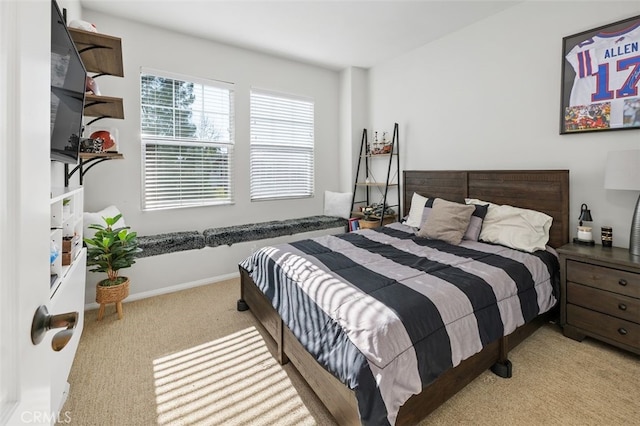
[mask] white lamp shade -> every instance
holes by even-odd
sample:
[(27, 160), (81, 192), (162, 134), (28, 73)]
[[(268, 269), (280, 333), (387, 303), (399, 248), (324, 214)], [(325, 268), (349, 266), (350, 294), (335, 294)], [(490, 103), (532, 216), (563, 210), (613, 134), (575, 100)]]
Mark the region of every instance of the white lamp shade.
[(605, 189), (624, 190), (640, 190), (640, 150), (626, 150), (622, 151), (612, 151), (608, 153), (605, 171)]

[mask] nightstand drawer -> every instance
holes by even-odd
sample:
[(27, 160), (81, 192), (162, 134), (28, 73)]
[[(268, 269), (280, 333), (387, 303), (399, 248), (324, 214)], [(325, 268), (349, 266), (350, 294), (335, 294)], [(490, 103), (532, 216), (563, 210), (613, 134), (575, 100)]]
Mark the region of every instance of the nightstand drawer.
[(640, 349), (640, 325), (583, 308), (571, 304), (567, 304), (567, 323), (571, 325), (585, 330), (589, 330), (594, 333), (620, 343)]
[(567, 281), (570, 281), (637, 298), (640, 298), (640, 274), (630, 272), (606, 267), (568, 260), (566, 265)]
[(640, 299), (637, 299), (622, 295), (596, 289), (571, 282), (567, 282), (567, 302), (574, 305), (577, 305), (636, 323), (640, 323)]

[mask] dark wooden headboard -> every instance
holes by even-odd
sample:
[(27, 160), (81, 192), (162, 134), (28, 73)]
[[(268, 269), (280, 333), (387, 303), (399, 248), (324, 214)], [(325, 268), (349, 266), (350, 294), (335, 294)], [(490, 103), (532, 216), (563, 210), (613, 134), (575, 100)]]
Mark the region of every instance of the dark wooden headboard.
[(553, 217), (549, 245), (556, 248), (569, 242), (569, 170), (500, 170), (496, 171), (473, 170), (469, 171), (403, 171), (403, 215), (408, 214), (412, 197), (414, 192), (426, 197), (436, 197), (463, 203), (465, 198), (476, 198), (495, 203), (540, 211)]

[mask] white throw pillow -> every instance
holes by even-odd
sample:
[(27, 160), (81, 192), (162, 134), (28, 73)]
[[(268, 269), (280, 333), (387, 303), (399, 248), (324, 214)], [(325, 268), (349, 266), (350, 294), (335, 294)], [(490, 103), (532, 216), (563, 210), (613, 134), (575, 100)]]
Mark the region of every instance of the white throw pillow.
[(466, 204), (483, 205), (495, 206), (499, 206), (500, 205), (496, 204), (486, 201), (478, 199), (473, 199), (465, 198), (465, 202)]
[(533, 252), (537, 250), (544, 250), (549, 240), (549, 232), (552, 222), (552, 217), (537, 211), (519, 208), (507, 205), (498, 205), (475, 199), (466, 199), (466, 204), (489, 204), (488, 212), (484, 219), (479, 239), (487, 242), (499, 244), (528, 252)]
[(341, 193), (329, 191), (325, 191), (324, 198), (324, 215), (344, 218), (349, 219), (351, 215), (351, 206), (353, 194), (352, 192), (345, 193)]
[[(111, 205), (100, 211), (96, 212), (84, 212), (83, 217), (83, 237), (90, 239), (94, 237), (96, 231), (89, 228), (89, 225), (98, 224), (106, 226), (103, 218), (114, 217), (120, 213), (117, 207)], [(126, 227), (125, 220), (124, 222), (124, 217), (122, 217), (117, 221), (113, 228)]]
[(419, 228), (422, 223), (422, 219), (424, 208), (428, 198), (420, 195), (414, 192), (412, 197), (409, 215), (408, 216), (404, 224), (415, 228)]

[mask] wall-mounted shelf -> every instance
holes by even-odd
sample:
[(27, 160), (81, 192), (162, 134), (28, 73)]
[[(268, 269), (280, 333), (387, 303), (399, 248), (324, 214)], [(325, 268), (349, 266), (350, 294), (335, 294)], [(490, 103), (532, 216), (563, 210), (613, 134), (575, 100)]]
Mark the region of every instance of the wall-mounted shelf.
[(123, 68), (121, 38), (98, 33), (91, 32), (73, 28), (68, 28), (71, 36), (75, 43), (87, 71), (101, 75), (124, 76)]
[[(81, 30), (74, 28), (68, 28), (72, 38), (80, 55), (87, 72), (94, 73), (93, 78), (107, 75), (119, 77), (124, 77), (122, 54), (122, 44), (120, 38), (104, 34)], [(84, 117), (95, 117), (84, 125), (88, 126), (102, 118), (124, 119), (123, 98), (85, 94)], [(122, 154), (115, 152), (106, 152), (96, 153), (80, 152), (78, 163), (70, 172), (69, 165), (65, 163), (65, 186), (69, 186), (69, 180), (75, 173), (79, 171), (79, 185), (83, 184), (84, 175), (94, 166), (105, 161), (125, 158)]]
[(86, 94), (85, 97), (84, 116), (96, 117), (98, 118), (86, 124), (89, 125), (98, 119), (105, 118), (124, 119), (123, 101), (122, 98), (118, 98), (105, 96), (98, 96), (90, 94)]
[[(87, 72), (96, 73), (92, 78), (107, 75), (120, 77), (124, 76), (123, 68), (121, 38), (77, 29), (69, 28), (70, 33), (83, 62)], [(120, 98), (90, 94), (86, 94), (85, 99), (84, 116), (97, 117), (85, 125), (88, 125), (103, 118), (124, 119), (123, 99)]]
[(123, 154), (115, 152), (104, 152), (100, 153), (80, 153), (80, 159), (85, 161), (85, 163), (91, 160), (97, 160), (101, 159), (105, 160), (118, 159), (122, 159), (124, 158)]
[(84, 175), (94, 166), (105, 161), (117, 159), (124, 159), (123, 154), (119, 153), (106, 152), (100, 153), (91, 153), (81, 152), (79, 155), (79, 160), (77, 166), (70, 171), (69, 170), (69, 165), (65, 163), (65, 186), (68, 186), (71, 177), (75, 172), (79, 171), (79, 182), (81, 186), (83, 183)]

